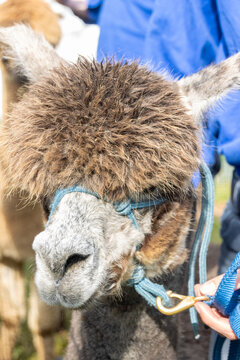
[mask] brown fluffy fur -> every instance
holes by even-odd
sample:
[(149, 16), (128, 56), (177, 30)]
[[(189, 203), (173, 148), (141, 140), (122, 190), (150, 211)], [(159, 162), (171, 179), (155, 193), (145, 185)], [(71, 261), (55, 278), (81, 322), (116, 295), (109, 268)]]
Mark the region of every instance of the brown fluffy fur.
[(59, 18), (57, 14), (53, 13), (48, 4), (40, 0), (9, 0), (0, 5), (0, 27), (6, 27), (14, 25), (14, 23), (23, 23), (31, 26), (35, 32), (41, 33), (45, 36), (46, 40), (54, 46), (56, 46), (60, 40), (61, 36), (61, 30), (59, 24)]
[(139, 262), (145, 265), (149, 276), (157, 274), (159, 275), (163, 273), (166, 268), (168, 271), (173, 269), (185, 262), (187, 259), (188, 251), (186, 248), (186, 238), (190, 228), (191, 228), (191, 220), (193, 203), (192, 199), (186, 199), (184, 204), (174, 202), (161, 206), (158, 212), (154, 214), (152, 233), (151, 235), (146, 236), (144, 243), (140, 251), (137, 251), (135, 255)]
[(29, 90), (15, 107), (8, 119), (7, 124), (1, 131), (1, 152), (6, 155), (8, 166), (7, 179), (18, 188), (29, 191), (32, 196), (38, 197), (51, 195), (59, 188), (80, 184), (111, 199), (120, 200), (157, 188), (166, 196), (172, 196), (184, 193), (190, 187), (190, 180), (199, 160), (198, 135), (196, 126), (184, 107), (175, 84), (167, 81), (161, 76), (149, 71), (135, 63), (125, 64), (111, 61), (101, 64), (81, 59), (77, 65), (66, 65), (52, 71), (51, 75), (38, 83), (30, 86)]
[[(175, 269), (181, 265), (187, 260), (188, 252), (188, 244), (186, 244), (186, 240), (188, 233), (192, 227), (191, 221), (192, 219), (194, 199), (193, 198), (185, 199), (184, 203), (171, 202), (159, 206), (153, 214), (151, 234), (146, 235), (144, 242), (140, 250), (135, 252), (135, 257), (140, 263), (144, 265), (147, 277), (161, 276)], [(130, 254), (120, 259), (117, 263), (114, 263), (111, 270), (112, 276), (112, 280), (110, 288), (111, 292), (117, 295), (121, 294), (121, 286), (127, 282), (131, 277), (136, 264), (132, 257)]]

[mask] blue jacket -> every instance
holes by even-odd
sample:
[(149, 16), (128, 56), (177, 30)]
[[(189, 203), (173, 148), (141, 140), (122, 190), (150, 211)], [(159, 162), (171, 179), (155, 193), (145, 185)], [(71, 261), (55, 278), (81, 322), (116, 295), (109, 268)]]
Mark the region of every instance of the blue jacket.
[[(89, 0), (89, 12), (93, 14), (101, 29), (98, 48), (98, 59), (114, 55), (118, 58), (129, 59), (138, 59), (142, 63), (150, 64), (155, 71), (166, 67), (174, 75), (179, 77), (193, 73), (213, 62), (218, 62), (240, 50), (240, 7), (239, 0), (228, 1), (224, 0), (127, 0)], [(240, 103), (240, 92), (234, 92), (217, 107), (216, 111), (212, 112), (209, 118), (209, 124), (206, 130), (206, 141), (207, 145), (204, 149), (204, 157), (208, 164), (212, 165), (214, 158), (214, 146), (220, 154), (224, 154), (229, 164), (235, 166), (240, 174), (240, 121), (239, 117)]]

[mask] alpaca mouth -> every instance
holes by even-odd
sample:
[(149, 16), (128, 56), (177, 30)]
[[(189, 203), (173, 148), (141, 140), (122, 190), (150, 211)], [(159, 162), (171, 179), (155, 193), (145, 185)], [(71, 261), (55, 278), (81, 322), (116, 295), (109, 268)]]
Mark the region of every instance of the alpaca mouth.
[(66, 308), (71, 309), (81, 309), (85, 308), (87, 303), (91, 302), (91, 300), (92, 296), (91, 295), (89, 299), (82, 299), (82, 298), (78, 292), (78, 294), (74, 294), (73, 292), (69, 294), (67, 292), (61, 291), (59, 290), (57, 284), (56, 286), (53, 290), (53, 287), (50, 292), (42, 291), (42, 289), (38, 287), (38, 291), (43, 301), (50, 305), (60, 305)]
[(48, 273), (46, 277), (44, 274), (37, 271), (35, 277), (35, 281), (39, 294), (43, 301), (50, 305), (60, 305), (66, 308), (73, 309), (82, 309), (86, 307), (90, 303), (92, 303), (96, 296), (102, 293), (101, 287), (101, 283), (97, 282), (94, 285), (90, 278), (87, 278), (83, 276), (78, 276), (77, 280), (71, 276), (64, 277), (58, 280), (54, 280)]
[(61, 294), (57, 289), (56, 292), (56, 297), (58, 304), (66, 308), (73, 309), (81, 309), (84, 305), (84, 303), (77, 302), (72, 300), (71, 297)]
[(62, 294), (57, 291), (56, 294), (57, 303), (65, 308), (67, 308), (73, 310), (82, 310), (88, 308), (91, 303), (92, 305), (94, 296), (91, 296), (90, 298), (83, 302), (74, 302), (74, 303), (66, 296)]
[(56, 303), (66, 308), (73, 309), (82, 309), (89, 300), (92, 296), (93, 295), (88, 293), (89, 297), (83, 295), (81, 291), (81, 284), (77, 289), (77, 291), (73, 290), (74, 287), (75, 289), (76, 284), (72, 284), (71, 288), (67, 287), (65, 281), (61, 281), (57, 283), (55, 283), (54, 296)]

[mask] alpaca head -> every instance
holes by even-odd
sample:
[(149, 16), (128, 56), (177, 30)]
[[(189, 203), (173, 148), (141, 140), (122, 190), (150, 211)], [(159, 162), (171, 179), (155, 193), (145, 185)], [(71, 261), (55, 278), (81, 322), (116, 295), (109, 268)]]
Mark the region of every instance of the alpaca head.
[[(199, 132), (198, 128), (202, 113), (230, 88), (235, 87), (236, 75), (224, 63), (177, 82), (171, 82), (135, 63), (121, 63), (111, 60), (100, 64), (82, 59), (75, 65), (67, 64), (57, 57), (53, 50), (46, 47), (46, 42), (21, 25), (16, 33), (14, 27), (7, 31), (0, 30), (0, 40), (6, 44), (6, 56), (10, 55), (16, 64), (16, 69), (29, 79), (30, 85), (22, 100), (14, 108), (0, 134), (1, 151), (4, 155), (2, 162), (6, 179), (11, 189), (17, 188), (28, 192), (30, 196), (42, 200), (48, 213), (57, 190), (77, 185), (98, 194), (98, 197), (84, 193), (74, 192), (66, 194), (53, 212), (45, 230), (36, 237), (33, 244), (37, 262), (36, 283), (43, 300), (51, 304), (58, 303), (71, 308), (81, 307), (104, 295), (118, 293), (121, 287), (131, 276), (136, 260), (144, 265), (148, 276), (155, 276), (172, 269), (186, 259), (185, 242), (190, 223), (192, 201), (194, 192), (191, 183), (191, 178), (199, 163)], [(146, 200), (160, 198), (166, 199), (165, 203), (156, 207), (133, 211), (139, 227), (138, 230), (129, 218), (116, 212), (113, 202)], [(218, 79), (218, 73), (221, 69), (226, 79)], [(19, 35), (19, 42), (14, 40)]]
[(116, 293), (119, 289), (120, 283), (130, 275), (129, 271), (133, 269), (132, 259), (138, 245), (143, 241), (146, 234), (151, 232), (151, 219), (152, 211), (136, 214), (140, 228), (136, 229), (127, 217), (119, 215), (111, 204), (88, 194), (74, 192), (64, 196), (49, 222), (45, 230), (35, 237), (33, 248), (36, 253), (36, 261), (37, 265), (36, 282), (40, 294), (44, 300), (51, 304), (58, 303), (68, 307), (79, 307), (96, 298), (105, 294)]

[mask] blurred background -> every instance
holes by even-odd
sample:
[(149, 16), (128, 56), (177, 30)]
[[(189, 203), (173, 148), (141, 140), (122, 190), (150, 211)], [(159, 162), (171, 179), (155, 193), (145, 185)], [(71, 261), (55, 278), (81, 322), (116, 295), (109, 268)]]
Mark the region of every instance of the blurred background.
[[(77, 14), (86, 20), (85, 8), (83, 0), (83, 7), (76, 9), (72, 6), (73, 12), (70, 8), (56, 2), (49, 0), (48, 3), (53, 12), (57, 15), (61, 31), (61, 36), (60, 40), (56, 46), (56, 50), (60, 56), (71, 62), (75, 62), (80, 54), (89, 58), (96, 57), (99, 32), (99, 28), (97, 25), (84, 22)], [(227, 163), (223, 157), (221, 157), (221, 169), (215, 178), (215, 213), (214, 224), (211, 242), (209, 269), (210, 268), (209, 278), (213, 276), (217, 273), (217, 267), (220, 250), (221, 239), (220, 234), (220, 220), (225, 206), (230, 197), (232, 173), (233, 169)], [(22, 266), (24, 277), (24, 297), (25, 305), (27, 310), (23, 318), (21, 319), (20, 330), (15, 340), (11, 355), (11, 360), (38, 360), (39, 358), (36, 352), (31, 331), (29, 329), (28, 323), (30, 294), (34, 273), (34, 259), (31, 257), (22, 261)], [(60, 358), (64, 354), (64, 350), (67, 344), (68, 329), (71, 315), (69, 311), (60, 311), (60, 320), (59, 331), (53, 335), (54, 340), (54, 356)], [(2, 83), (2, 76), (0, 71), (0, 119), (2, 116), (2, 96), (3, 92)], [(0, 7), (0, 25), (1, 23), (1, 16), (4, 17)], [(0, 4), (6, 4), (6, 0), (0, 0)], [(0, 327), (1, 325), (1, 317), (0, 319)]]

